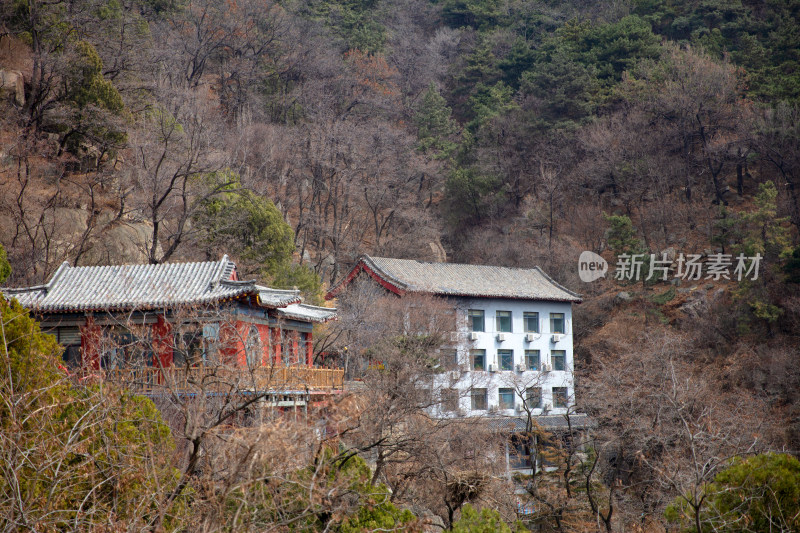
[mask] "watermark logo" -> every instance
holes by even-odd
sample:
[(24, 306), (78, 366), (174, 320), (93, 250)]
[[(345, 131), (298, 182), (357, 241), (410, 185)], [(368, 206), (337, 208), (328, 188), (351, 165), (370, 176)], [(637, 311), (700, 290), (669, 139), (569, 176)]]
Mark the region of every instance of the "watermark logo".
[[(677, 279), (692, 281), (701, 280), (734, 280), (741, 281), (745, 279), (758, 280), (762, 257), (759, 253), (751, 257), (740, 254), (736, 255), (717, 253), (705, 257), (699, 254), (680, 254), (672, 260), (664, 252), (660, 257), (655, 254), (631, 254), (623, 253), (618, 256), (613, 277), (617, 280), (637, 281), (646, 280), (667, 281), (671, 274)], [(583, 251), (579, 258), (579, 276), (581, 280), (588, 283), (604, 277), (609, 268), (607, 262), (599, 255), (589, 251)]]
[(588, 283), (604, 277), (608, 270), (608, 263), (602, 256), (590, 251), (583, 251), (579, 257), (579, 276), (581, 280)]

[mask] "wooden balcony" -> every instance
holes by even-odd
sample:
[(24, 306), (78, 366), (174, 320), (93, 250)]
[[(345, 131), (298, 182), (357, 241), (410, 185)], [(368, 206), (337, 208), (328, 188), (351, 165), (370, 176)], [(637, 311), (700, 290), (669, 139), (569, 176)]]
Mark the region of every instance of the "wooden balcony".
[(196, 367), (171, 367), (165, 368), (145, 367), (105, 370), (105, 379), (140, 393), (150, 393), (171, 392), (197, 394), (210, 393), (229, 393), (259, 391), (329, 391), (342, 389), (344, 381), (344, 370), (295, 366), (289, 367), (281, 366), (246, 369), (223, 366), (200, 366)]

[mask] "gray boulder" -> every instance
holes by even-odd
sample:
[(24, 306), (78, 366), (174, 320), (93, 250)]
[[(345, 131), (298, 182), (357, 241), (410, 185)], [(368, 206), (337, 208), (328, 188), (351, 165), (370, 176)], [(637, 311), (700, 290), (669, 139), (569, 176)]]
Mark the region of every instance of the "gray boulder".
[(22, 72), (13, 70), (0, 70), (0, 98), (7, 98), (9, 97), (20, 107), (25, 105), (24, 82), (24, 77)]

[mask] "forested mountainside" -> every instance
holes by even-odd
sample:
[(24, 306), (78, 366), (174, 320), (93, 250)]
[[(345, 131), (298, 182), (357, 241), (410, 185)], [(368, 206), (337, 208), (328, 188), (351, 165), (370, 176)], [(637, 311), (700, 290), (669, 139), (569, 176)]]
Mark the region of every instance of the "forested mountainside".
[[(343, 275), (359, 254), (524, 267), (536, 265), (585, 299), (575, 310), (577, 405), (596, 419), (603, 490), (593, 499), (567, 487), (542, 497), (552, 528), (580, 530), (593, 522), (568, 519), (577, 508), (609, 530), (650, 530), (703, 504), (701, 492), (733, 455), (800, 448), (800, 245), (800, 3), (792, 0), (629, 0), (596, 2), (527, 0), (4, 0), (0, 5), (0, 184), (0, 240), (12, 269), (8, 286), (43, 283), (64, 260), (76, 265), (216, 259), (228, 252), (246, 277), (257, 277), (276, 288), (300, 286), (310, 301), (319, 301), (324, 287)], [(621, 254), (731, 255), (762, 256), (758, 276), (682, 279), (672, 270), (668, 280), (616, 280), (612, 275)], [(579, 280), (578, 257), (583, 250), (599, 253), (612, 265), (608, 278), (588, 283)]]

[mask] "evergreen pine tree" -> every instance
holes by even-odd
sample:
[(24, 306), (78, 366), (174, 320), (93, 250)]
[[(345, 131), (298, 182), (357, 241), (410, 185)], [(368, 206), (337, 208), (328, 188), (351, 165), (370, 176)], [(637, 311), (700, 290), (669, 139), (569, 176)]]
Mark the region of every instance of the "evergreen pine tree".
[(435, 159), (447, 159), (457, 147), (457, 143), (451, 139), (458, 133), (458, 125), (451, 117), (451, 110), (444, 99), (440, 94), (435, 84), (431, 83), (424, 95), (422, 103), (413, 120), (418, 130), (419, 148), (422, 152), (430, 155)]

